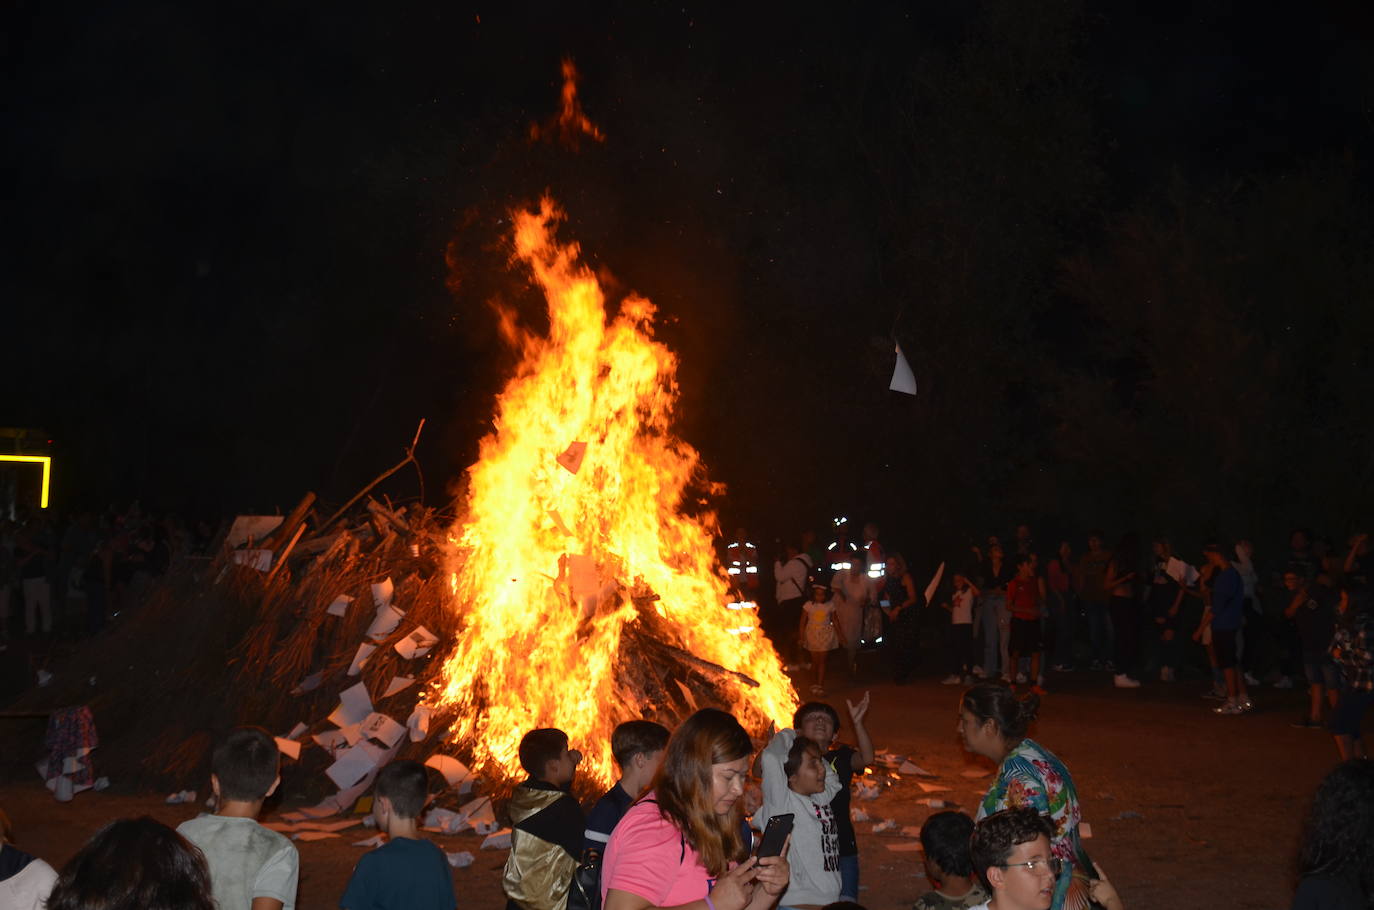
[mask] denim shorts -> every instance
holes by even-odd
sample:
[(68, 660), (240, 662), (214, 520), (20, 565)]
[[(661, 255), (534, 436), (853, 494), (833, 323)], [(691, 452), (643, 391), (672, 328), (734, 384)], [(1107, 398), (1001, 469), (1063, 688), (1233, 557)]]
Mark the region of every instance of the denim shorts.
[(1306, 678), (1309, 685), (1320, 685), (1328, 689), (1335, 690), (1341, 687), (1341, 677), (1338, 669), (1330, 659), (1324, 656), (1304, 658), (1304, 669)]

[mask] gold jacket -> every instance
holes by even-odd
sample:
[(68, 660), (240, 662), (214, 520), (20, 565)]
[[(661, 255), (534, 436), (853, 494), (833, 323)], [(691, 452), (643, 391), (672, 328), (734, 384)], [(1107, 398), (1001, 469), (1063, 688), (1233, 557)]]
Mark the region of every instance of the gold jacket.
[(542, 781), (530, 780), (516, 788), (507, 807), (512, 823), (512, 844), (503, 875), (503, 889), (511, 904), (524, 910), (565, 910), (572, 877), (578, 865), (585, 828), (585, 818), (577, 801), (567, 792)]

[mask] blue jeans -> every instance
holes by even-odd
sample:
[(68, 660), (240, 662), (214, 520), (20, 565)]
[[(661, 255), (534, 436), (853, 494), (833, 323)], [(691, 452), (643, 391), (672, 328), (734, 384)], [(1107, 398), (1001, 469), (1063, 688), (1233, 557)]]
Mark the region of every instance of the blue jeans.
[(859, 855), (839, 856), (841, 877), (840, 900), (847, 900), (857, 902), (859, 890)]
[(1108, 604), (1104, 602), (1084, 601), (1088, 621), (1092, 659), (1105, 662), (1113, 657), (1114, 638), (1112, 621)]
[(986, 593), (982, 599), (980, 621), (980, 626), (983, 637), (984, 652), (983, 669), (986, 675), (991, 677), (996, 675), (1000, 667), (1001, 639), (1000, 618), (1006, 611), (1004, 593)]

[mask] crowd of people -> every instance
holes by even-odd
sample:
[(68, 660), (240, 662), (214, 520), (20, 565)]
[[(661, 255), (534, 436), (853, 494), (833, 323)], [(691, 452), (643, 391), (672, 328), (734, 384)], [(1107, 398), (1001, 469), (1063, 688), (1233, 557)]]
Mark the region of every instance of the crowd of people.
[(1126, 533), (1110, 548), (1102, 531), (1088, 533), (1081, 553), (1072, 539), (1061, 539), (1049, 550), (1038, 546), (1028, 525), (1020, 524), (1005, 544), (998, 534), (927, 564), (934, 574), (928, 584), (918, 580), (904, 555), (886, 550), (876, 524), (865, 524), (859, 541), (848, 540), (849, 520), (836, 518), (834, 540), (824, 547), (812, 531), (778, 545), (770, 589), (742, 529), (726, 549), (726, 564), (739, 598), (759, 602), (763, 628), (790, 662), (789, 669), (812, 672), (811, 694), (824, 696), (834, 654), (852, 681), (879, 655), (895, 683), (910, 680), (920, 660), (922, 636), (937, 636), (948, 659), (943, 683), (969, 685), (977, 679), (998, 680), (1045, 696), (1051, 674), (1088, 670), (1108, 673), (1114, 687), (1134, 690), (1149, 676), (1167, 684), (1197, 671), (1212, 680), (1204, 696), (1222, 702), (1213, 709), (1218, 715), (1241, 715), (1253, 710), (1252, 690), (1264, 683), (1282, 690), (1305, 684), (1311, 697), (1296, 726), (1331, 730), (1342, 758), (1362, 753), (1359, 731), (1374, 699), (1374, 556), (1368, 534), (1352, 535), (1343, 550), (1304, 529), (1293, 530), (1286, 550), (1263, 564), (1251, 540), (1205, 542), (1195, 564), (1165, 537), (1155, 537), (1146, 549), (1136, 534)]

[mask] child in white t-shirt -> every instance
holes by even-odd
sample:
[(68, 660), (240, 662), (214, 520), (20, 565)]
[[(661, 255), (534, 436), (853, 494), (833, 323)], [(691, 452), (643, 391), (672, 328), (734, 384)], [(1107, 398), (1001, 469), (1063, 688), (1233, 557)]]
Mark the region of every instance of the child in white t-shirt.
[(974, 606), (980, 591), (963, 574), (955, 573), (954, 578), (954, 590), (950, 603), (942, 605), (950, 612), (950, 639), (951, 673), (941, 682), (946, 685), (972, 684), (972, 670), (975, 661), (974, 650), (974, 629), (973, 618)]
[(827, 660), (829, 652), (837, 650), (841, 644), (839, 628), (836, 619), (836, 606), (832, 599), (829, 587), (823, 584), (812, 584), (811, 597), (802, 607), (800, 638), (809, 653), (816, 676), (816, 681), (811, 688), (812, 694), (823, 695)]

